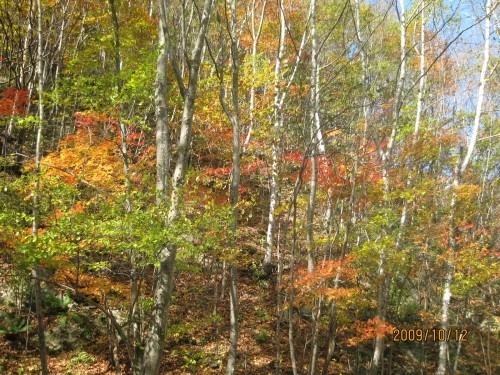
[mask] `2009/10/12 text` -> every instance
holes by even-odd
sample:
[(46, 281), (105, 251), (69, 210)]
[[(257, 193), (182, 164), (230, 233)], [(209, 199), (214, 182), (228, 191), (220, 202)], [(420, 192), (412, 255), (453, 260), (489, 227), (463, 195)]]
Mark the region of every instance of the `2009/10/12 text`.
[(395, 342), (432, 341), (467, 341), (468, 329), (439, 329), (433, 328), (431, 329), (393, 329), (393, 341)]

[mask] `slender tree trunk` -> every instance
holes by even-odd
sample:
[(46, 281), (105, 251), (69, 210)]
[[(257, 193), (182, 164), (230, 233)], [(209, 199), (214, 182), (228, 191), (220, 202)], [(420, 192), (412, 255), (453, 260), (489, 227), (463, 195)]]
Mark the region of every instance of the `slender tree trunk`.
[(231, 264), (230, 267), (230, 336), (230, 343), (228, 359), (227, 364), (226, 374), (230, 375), (234, 374), (236, 369), (237, 353), (238, 342), (239, 334), (238, 311), (238, 278), (237, 269), (235, 264)]
[[(411, 140), (412, 148), (416, 146), (417, 141), (419, 137), (419, 133), (421, 124), (423, 100), (423, 96), (425, 87), (425, 80), (426, 76), (425, 67), (425, 0), (421, 0), (420, 5), (421, 20), (420, 39), (420, 48), (418, 49), (420, 65), (419, 88), (417, 98), (417, 108), (413, 134)], [(396, 249), (400, 249), (403, 232), (402, 230), (406, 225), (409, 214), (409, 203), (407, 199), (404, 199), (400, 222), (400, 230), (397, 236)], [(410, 158), (407, 163), (407, 168), (408, 172), (406, 180), (406, 185), (408, 189), (411, 188), (414, 171), (413, 160)]]
[[(286, 243), (288, 231), (289, 222), (292, 221), (292, 241), (290, 259), (290, 280), (294, 280), (295, 264), (295, 258), (297, 242), (297, 229), (296, 225), (297, 209), (297, 199), (302, 186), (303, 176), (306, 166), (307, 156), (311, 150), (307, 149), (303, 158), (301, 167), (293, 189), (293, 193), (288, 204), (287, 212), (283, 232), (283, 243)], [(288, 294), (288, 327), (288, 337), (291, 363), (292, 365), (292, 370), (294, 375), (298, 374), (294, 343), (294, 334), (293, 315), (294, 289), (292, 286)], [(283, 269), (283, 257), (278, 254), (280, 257), (280, 261), (278, 271), (277, 290), (280, 290), (281, 281)], [(278, 350), (277, 355), (278, 362), (277, 365), (277, 374), (280, 374), (281, 368), (279, 360), (280, 358), (280, 353)], [(281, 298), (278, 293), (278, 313), (280, 312)], [(279, 318), (277, 322), (277, 333), (279, 333), (281, 319)], [(278, 343), (278, 348), (281, 346)], [(280, 338), (278, 337), (278, 342)]]
[(420, 6), (421, 18), (420, 37), (419, 60), (420, 77), (419, 78), (419, 86), (417, 98), (417, 109), (414, 130), (414, 135), (412, 141), (414, 146), (420, 130), (421, 123), (423, 102), (423, 98), (425, 86), (426, 77), (425, 66), (425, 23), (426, 25), (425, 10), (426, 4), (425, 0), (421, 0)]
[[(336, 343), (335, 338), (337, 326), (336, 315), (336, 302), (332, 301), (330, 306), (329, 315), (330, 322), (329, 324), (328, 347), (324, 366), (322, 371), (322, 375), (326, 375), (328, 372), (328, 368), (334, 353)], [(354, 218), (355, 213), (354, 208), (355, 193), (356, 189), (355, 178), (357, 171), (357, 159), (353, 162), (355, 163), (351, 179), (351, 192), (349, 200), (349, 211), (352, 218)], [(339, 259), (344, 260), (345, 259), (350, 230), (353, 219), (347, 221), (344, 231), (344, 236)], [(340, 278), (342, 270), (340, 266), (336, 269), (336, 275), (334, 284), (334, 288), (338, 290), (340, 283)], [(343, 210), (342, 208), (339, 216), (342, 216)], [(336, 232), (335, 237), (340, 230), (339, 227)], [(329, 214), (331, 217), (332, 213)]]
[(354, 0), (354, 10), (356, 33), (356, 37), (359, 44), (361, 60), (362, 72), (363, 94), (363, 101), (362, 108), (363, 116), (365, 121), (363, 131), (363, 139), (362, 146), (364, 150), (369, 114), (369, 99), (368, 95), (369, 85), (368, 62), (367, 54), (365, 48), (365, 40), (363, 35), (361, 23), (361, 19), (360, 0)]
[(170, 198), (170, 207), (168, 215), (168, 222), (172, 222), (177, 218), (182, 198), (182, 191), (187, 170), (188, 164), (189, 150), (192, 132), (191, 130), (194, 112), (194, 105), (198, 83), (200, 64), (205, 41), (205, 37), (212, 5), (212, 0), (205, 0), (200, 29), (198, 34), (196, 43), (192, 52), (192, 57), (190, 60), (190, 70), (188, 86), (185, 95), (184, 106), (180, 133), (178, 143), (178, 151), (176, 164), (173, 176), (171, 197)]
[(319, 340), (320, 325), (320, 321), (319, 321), (321, 314), (323, 306), (323, 297), (319, 297), (314, 299), (314, 305), (311, 310), (312, 324), (313, 326), (312, 331), (311, 346), (311, 350), (310, 375), (316, 375), (319, 346), (318, 340)]
[[(337, 327), (336, 314), (336, 305), (335, 301), (331, 301), (328, 311), (329, 319), (329, 323), (327, 339), (328, 344), (323, 368), (321, 374), (324, 375), (328, 374), (328, 369), (333, 356), (336, 344), (336, 331)], [(328, 206), (326, 215), (327, 237), (328, 235), (327, 248), (327, 254), (325, 254), (327, 261), (332, 259), (331, 247), (337, 236), (340, 229), (337, 227), (335, 234), (332, 239), (332, 224), (333, 212), (331, 192), (329, 189), (328, 194)], [(338, 272), (337, 274), (335, 287), (337, 287), (340, 275)]]
[[(225, 103), (222, 96), (220, 97), (222, 105), (226, 114), (229, 118), (231, 122), (233, 131), (233, 147), (230, 198), (230, 202), (232, 207), (233, 219), (232, 228), (235, 247), (237, 244), (236, 239), (238, 223), (238, 207), (240, 176), (240, 163), (241, 151), (240, 138), (241, 134), (240, 127), (239, 94), (239, 36), (237, 30), (236, 0), (230, 0), (230, 17), (231, 21), (229, 26), (231, 43), (232, 79), (231, 97), (232, 101), (232, 112)], [(237, 357), (237, 351), (239, 334), (238, 311), (238, 279), (237, 268), (235, 264), (231, 262), (230, 267), (230, 345), (226, 373), (227, 375), (231, 375), (235, 373)], [(221, 69), (221, 77), (222, 79), (223, 69)]]
[[(27, 67), (28, 55), (30, 50), (29, 46), (33, 41), (33, 34), (32, 19), (34, 11), (33, 10), (33, 0), (29, 0), (28, 11), (26, 26), (26, 34), (23, 41), (21, 66), (19, 72), (18, 84), (21, 89), (28, 87), (29, 91), (29, 98), (31, 98), (33, 84), (31, 70)], [(17, 104), (18, 96), (16, 94), (12, 108), (12, 114), (7, 125), (4, 130), (4, 139), (2, 145), (1, 155), (7, 158), (8, 150), (8, 143), (14, 131), (15, 116), (15, 109)], [(19, 135), (17, 142), (18, 144), (16, 148), (19, 149), (22, 143), (21, 141), (23, 137)], [(25, 113), (29, 113), (28, 109)]]
[[(309, 196), (307, 212), (307, 229), (306, 233), (307, 247), (308, 272), (313, 273), (315, 269), (314, 219), (315, 211), (318, 176), (318, 154), (325, 154), (325, 147), (321, 132), (319, 98), (319, 83), (320, 79), (319, 64), (319, 51), (317, 45), (316, 22), (316, 0), (311, 0), (310, 6), (311, 22), (311, 90), (310, 129), (312, 146), (311, 165), (311, 174), (309, 190)], [(313, 328), (311, 344), (311, 348), (310, 375), (315, 375), (318, 356), (318, 335), (319, 325), (318, 321), (321, 310), (321, 299), (316, 299), (313, 304), (317, 306), (317, 311), (312, 310), (312, 324)]]
[(307, 268), (309, 273), (313, 273), (315, 269), (315, 256), (314, 233), (314, 218), (316, 202), (316, 195), (318, 175), (318, 159), (317, 155), (311, 155), (311, 176), (309, 189), (309, 196), (307, 212), (307, 222), (306, 224), (307, 228), (306, 232), (307, 248), (307, 260), (308, 264)]
[[(118, 116), (121, 138), (120, 150), (123, 164), (123, 171), (125, 179), (125, 209), (127, 213), (131, 212), (130, 193), (131, 187), (130, 183), (129, 170), (128, 143), (127, 142), (128, 129), (121, 119), (122, 106), (120, 102), (117, 109), (119, 109)], [(115, 64), (116, 84), (118, 95), (120, 95), (122, 90), (123, 85), (122, 78), (120, 77), (122, 69), (121, 47), (120, 36), (120, 28), (116, 9), (115, 0), (108, 0), (110, 8), (114, 34), (114, 56)]]
[[(453, 279), (453, 275), (455, 270), (454, 261), (451, 257), (455, 257), (456, 247), (456, 240), (457, 230), (455, 222), (455, 218), (457, 198), (455, 191), (453, 191), (450, 205), (450, 222), (449, 226), (450, 230), (450, 237), (449, 239), (453, 254), (449, 255), (449, 259), (445, 263), (445, 273), (442, 300), (440, 325), (442, 329), (448, 330), (449, 311), (451, 296), (451, 287)], [(447, 361), (448, 355), (448, 343), (440, 342), (439, 358), (438, 363), (437, 375), (442, 375), (446, 374)], [(459, 157), (454, 173), (454, 178), (452, 186), (453, 190), (457, 188), (461, 180), (460, 176)]]
[(311, 51), (311, 74), (310, 111), (310, 131), (311, 135), (310, 139), (312, 144), (311, 151), (311, 172), (309, 198), (308, 202), (306, 231), (308, 259), (308, 273), (314, 272), (315, 265), (314, 258), (314, 227), (313, 229), (318, 173), (318, 166), (317, 153), (324, 154), (325, 150), (320, 128), (319, 103), (319, 75), (318, 56), (319, 52), (317, 46), (316, 23), (316, 0), (311, 0), (311, 42), (312, 46)]
[(278, 172), (280, 151), (279, 136), (282, 119), (282, 109), (280, 105), (280, 96), (281, 68), (285, 47), (285, 39), (286, 27), (282, 0), (280, 0), (278, 5), (279, 7), (280, 31), (278, 52), (275, 63), (274, 82), (274, 111), (273, 116), (274, 122), (272, 148), (272, 160), (271, 171), (270, 192), (269, 209), (268, 224), (266, 236), (266, 250), (263, 265), (265, 271), (272, 268), (272, 255), (274, 239), (275, 217), (274, 212), (278, 203)]
[(157, 61), (157, 67), (155, 97), (156, 121), (156, 167), (157, 171), (156, 184), (157, 204), (165, 203), (168, 195), (168, 182), (170, 161), (169, 156), (169, 128), (167, 116), (167, 105), (166, 101), (167, 87), (168, 38), (167, 30), (168, 24), (168, 14), (169, 0), (159, 0), (158, 5), (160, 14), (159, 27), (159, 38), (160, 52)]
[[(19, 73), (19, 83), (21, 88), (28, 86), (28, 83), (31, 82), (29, 71), (26, 75), (27, 67), (27, 63), (29, 60), (29, 54), (30, 50), (29, 45), (32, 40), (33, 34), (32, 20), (33, 10), (33, 0), (30, 0), (28, 7), (27, 25), (26, 36), (23, 42), (23, 53), (22, 60), (21, 69)], [(26, 80), (29, 79), (29, 82)]]
[(310, 8), (311, 30), (311, 101), (312, 105), (311, 120), (311, 129), (312, 139), (314, 139), (315, 149), (314, 147), (315, 153), (323, 155), (325, 152), (325, 146), (321, 130), (320, 115), (320, 76), (319, 55), (320, 51), (318, 47), (316, 24), (316, 0), (311, 0)]
[[(441, 329), (448, 329), (451, 294), (451, 289), (455, 267), (454, 265), (455, 259), (458, 249), (456, 241), (457, 229), (455, 218), (457, 199), (458, 199), (456, 190), (460, 183), (469, 164), (476, 145), (482, 111), (482, 106), (487, 78), (486, 80), (490, 54), (490, 35), (492, 8), (492, 0), (487, 0), (486, 5), (485, 30), (484, 57), (481, 71), (474, 122), (465, 157), (456, 169), (452, 189), (453, 187), (450, 209), (450, 246), (452, 253), (446, 263), (446, 273), (444, 281), (441, 308), (441, 319), (440, 323)], [(437, 375), (446, 375), (448, 352), (448, 342), (445, 340), (440, 342), (440, 346)]]
[(107, 326), (109, 338), (109, 347), (111, 354), (111, 360), (114, 366), (115, 370), (115, 374), (117, 375), (121, 374), (121, 368), (119, 354), (119, 336), (115, 327), (112, 320), (110, 310), (107, 303), (107, 299), (104, 293), (104, 299), (103, 303), (104, 309), (110, 313), (110, 316), (107, 317)]
[[(392, 129), (385, 150), (381, 150), (382, 172), (382, 177), (384, 188), (384, 203), (388, 208), (390, 205), (390, 186), (389, 173), (392, 161), (392, 153), (397, 133), (399, 129), (400, 111), (402, 103), (402, 97), (404, 84), (406, 76), (406, 21), (405, 4), (404, 0), (399, 0), (400, 32), (400, 69), (398, 78), (396, 84), (396, 92), (393, 112)], [(385, 321), (387, 306), (386, 307), (390, 284), (387, 274), (387, 249), (383, 246), (380, 251), (378, 268), (377, 317), (381, 322)], [(376, 374), (382, 362), (385, 343), (383, 335), (375, 338), (375, 346), (371, 366), (371, 374)]]
[[(168, 38), (167, 28), (168, 24), (168, 8), (170, 4), (168, 0), (158, 0), (159, 16), (159, 42), (160, 50), (157, 62), (155, 97), (156, 129), (156, 167), (157, 171), (156, 182), (156, 201), (158, 205), (163, 205), (167, 202), (169, 177), (170, 157), (169, 153), (170, 147), (169, 129), (167, 115), (167, 106), (166, 102), (167, 88)], [(142, 366), (145, 375), (158, 373), (161, 360), (163, 343), (166, 327), (162, 327), (166, 319), (166, 312), (168, 308), (173, 280), (173, 261), (169, 262), (168, 258), (170, 250), (168, 246), (160, 251), (160, 263), (154, 296), (155, 304), (153, 312), (153, 324), (144, 353)]]
[[(168, 226), (173, 224), (178, 217), (187, 168), (194, 111), (194, 106), (198, 82), (201, 59), (213, 1), (205, 0), (200, 23), (200, 27), (192, 53), (188, 85), (185, 96), (181, 127), (178, 143), (178, 154), (173, 178), (170, 205), (167, 221)], [(145, 343), (143, 365), (143, 375), (159, 375), (167, 324), (167, 315), (172, 292), (174, 266), (177, 250), (175, 244), (168, 244), (159, 251), (158, 258), (160, 265), (157, 274), (153, 308), (151, 316), (151, 326)]]
[[(456, 374), (458, 369), (458, 365), (460, 357), (462, 346), (462, 334), (459, 335), (457, 342), (458, 340), (456, 351), (456, 353), (452, 370), (452, 374)], [(465, 322), (465, 320), (468, 314), (469, 310), (469, 297), (468, 293), (465, 297), (465, 301), (462, 314), (462, 322)]]
[[(272, 265), (272, 254), (274, 239), (275, 218), (274, 211), (276, 209), (279, 199), (279, 188), (278, 184), (279, 170), (279, 159), (281, 154), (280, 133), (282, 131), (283, 117), (283, 109), (288, 90), (297, 72), (306, 40), (307, 32), (307, 26), (304, 30), (294, 66), (287, 80), (285, 88), (281, 90), (282, 76), (281, 67), (284, 55), (285, 45), (285, 37), (287, 28), (282, 0), (279, 3), (280, 31), (278, 54), (276, 58), (274, 80), (274, 105), (273, 118), (274, 124), (272, 146), (272, 156), (269, 209), (268, 224), (266, 235), (266, 247), (263, 265), (264, 273), (275, 268)], [(309, 22), (311, 14), (310, 10), (306, 21)]]
[[(39, 120), (37, 129), (35, 159), (35, 183), (33, 191), (33, 212), (32, 233), (35, 238), (38, 236), (38, 230), (40, 222), (40, 182), (41, 178), (42, 136), (44, 116), (43, 89), (44, 91), (43, 68), (43, 12), (41, 0), (37, 0), (38, 14), (38, 52), (37, 65), (38, 87)], [(34, 283), (36, 311), (38, 334), (38, 340), (41, 369), (43, 375), (48, 375), (48, 369), (45, 336), (43, 318), (44, 320), (42, 301), (42, 296), (40, 276), (41, 268), (37, 263), (32, 272)]]
[[(476, 110), (472, 131), (468, 145), (466, 154), (460, 167), (460, 175), (463, 176), (469, 164), (476, 145), (482, 111), (482, 105), (483, 105), (485, 89), (487, 81), (488, 66), (490, 58), (491, 22), (491, 17), (494, 10), (492, 6), (492, 0), (487, 0), (486, 5), (485, 30), (485, 39), (483, 61), (480, 78), (480, 83), (478, 91)], [(495, 3), (495, 8), (499, 4)]]
[[(288, 324), (288, 337), (289, 345), (290, 357), (292, 368), (293, 375), (298, 375), (298, 369), (295, 350), (294, 339), (294, 328), (293, 315), (295, 292), (293, 286), (290, 290), (289, 294), (288, 313), (289, 317)], [(294, 194), (293, 199), (293, 203), (292, 236), (292, 244), (290, 260), (290, 280), (293, 282), (295, 275), (295, 256), (296, 252), (297, 232), (296, 224), (297, 210), (297, 194)]]
[[(131, 302), (128, 319), (129, 323), (128, 330), (128, 338), (132, 344), (134, 349), (134, 356), (130, 360), (135, 375), (140, 374), (141, 370), (142, 353), (141, 344), (142, 337), (141, 326), (141, 319), (139, 305), (140, 292), (139, 287), (139, 271), (137, 267), (137, 254), (133, 249), (129, 249), (129, 258), (131, 266), (130, 274)], [(125, 183), (125, 198), (124, 209), (126, 214), (132, 213), (131, 194), (131, 185), (129, 167), (129, 149), (127, 140), (128, 132), (128, 128), (122, 120), (123, 105), (119, 102), (118, 107), (118, 120), (120, 129), (121, 141), (120, 148), (123, 167), (123, 172)], [(108, 0), (109, 2), (114, 34), (114, 58), (115, 64), (116, 84), (118, 96), (120, 96), (123, 86), (121, 75), (122, 68), (120, 28), (115, 0)]]
[[(64, 53), (64, 45), (65, 33), (67, 26), (68, 21), (66, 16), (71, 12), (68, 9), (70, 1), (68, 0), (64, 4), (60, 31), (59, 36), (59, 40), (57, 48), (58, 57), (58, 61), (56, 67), (56, 71), (54, 75), (55, 106), (54, 111), (54, 117), (57, 119), (59, 115), (60, 108), (59, 97), (59, 89), (58, 91), (60, 73), (63, 67)], [(65, 135), (65, 129), (64, 125), (65, 113), (63, 112), (58, 138), (54, 136), (54, 140), (55, 144), (52, 148), (57, 148), (60, 142)], [(54, 131), (55, 132), (57, 128), (55, 126)], [(63, 110), (64, 112), (64, 105)]]
[(265, 11), (268, 0), (263, 0), (263, 3), (259, 19), (258, 25), (256, 30), (255, 20), (256, 4), (256, 0), (252, 0), (251, 21), (252, 49), (252, 74), (250, 91), (250, 95), (249, 112), (250, 122), (246, 138), (245, 139), (243, 147), (243, 151), (249, 144), (251, 137), (252, 132), (255, 127), (255, 97), (256, 85), (257, 65), (257, 49), (263, 25)]

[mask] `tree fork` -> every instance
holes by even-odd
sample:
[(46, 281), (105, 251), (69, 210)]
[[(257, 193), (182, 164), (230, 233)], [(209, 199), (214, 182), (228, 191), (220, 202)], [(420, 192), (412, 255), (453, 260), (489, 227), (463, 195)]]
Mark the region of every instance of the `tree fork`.
[[(192, 123), (194, 114), (194, 106), (198, 82), (201, 59), (213, 0), (205, 0), (200, 26), (195, 45), (192, 51), (192, 58), (189, 65), (190, 72), (188, 86), (186, 91), (180, 133), (178, 143), (178, 153), (173, 178), (172, 190), (170, 200), (170, 207), (167, 219), (167, 225), (173, 225), (178, 217), (187, 168)], [(160, 250), (158, 256), (160, 263), (160, 267), (157, 274), (153, 308), (149, 333), (145, 343), (142, 374), (147, 375), (158, 375), (163, 354), (163, 349), (167, 324), (167, 315), (172, 293), (174, 267), (177, 251), (176, 245), (169, 243)]]

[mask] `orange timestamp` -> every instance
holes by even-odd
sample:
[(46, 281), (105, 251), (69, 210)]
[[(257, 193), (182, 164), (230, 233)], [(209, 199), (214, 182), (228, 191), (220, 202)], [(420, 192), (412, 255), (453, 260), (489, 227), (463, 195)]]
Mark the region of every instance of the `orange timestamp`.
[(453, 341), (467, 341), (468, 329), (439, 329), (435, 328), (425, 329), (412, 328), (410, 329), (393, 329), (392, 334), (392, 340), (395, 342), (413, 342), (432, 341), (436, 342)]

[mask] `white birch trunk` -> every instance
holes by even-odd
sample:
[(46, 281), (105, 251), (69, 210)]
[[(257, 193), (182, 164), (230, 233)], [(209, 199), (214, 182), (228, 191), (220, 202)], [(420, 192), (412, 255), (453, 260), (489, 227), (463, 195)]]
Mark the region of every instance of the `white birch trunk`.
[[(271, 178), (270, 185), (270, 206), (267, 231), (266, 236), (266, 250), (263, 265), (264, 271), (273, 269), (272, 262), (272, 256), (275, 222), (274, 211), (278, 203), (279, 197), (278, 177), (279, 171), (279, 158), (281, 153), (280, 149), (279, 134), (282, 128), (283, 118), (283, 108), (289, 87), (293, 81), (298, 69), (303, 49), (305, 45), (307, 33), (307, 27), (304, 31), (293, 69), (287, 80), (284, 90), (280, 89), (281, 75), (281, 66), (283, 58), (285, 45), (286, 21), (284, 15), (283, 4), (281, 0), (279, 4), (280, 10), (280, 39), (275, 68), (275, 77), (274, 86), (275, 90), (273, 119), (274, 121), (272, 152)], [(309, 9), (307, 20), (308, 23), (311, 14)]]
[(272, 257), (275, 221), (275, 217), (274, 212), (278, 202), (278, 178), (279, 158), (280, 154), (279, 147), (279, 135), (282, 119), (282, 105), (280, 98), (281, 67), (285, 46), (285, 39), (286, 27), (282, 0), (280, 0), (279, 5), (280, 32), (278, 53), (276, 57), (274, 79), (274, 109), (273, 118), (274, 122), (272, 152), (271, 178), (270, 185), (270, 194), (268, 224), (266, 238), (266, 249), (263, 266), (264, 270), (268, 269), (272, 269)]
[[(472, 132), (468, 144), (466, 155), (455, 173), (451, 203), (450, 224), (450, 244), (453, 252), (446, 265), (446, 275), (444, 280), (442, 301), (441, 308), (441, 329), (448, 329), (450, 302), (452, 293), (451, 289), (455, 267), (454, 266), (455, 257), (458, 250), (455, 237), (456, 233), (455, 214), (457, 200), (456, 189), (460, 183), (469, 164), (476, 145), (482, 111), (482, 104), (484, 100), (484, 96), (490, 53), (490, 34), (492, 9), (492, 0), (487, 0), (486, 5), (485, 30), (484, 57), (481, 72), (474, 122)], [(437, 375), (446, 375), (448, 354), (448, 343), (445, 341), (441, 341), (440, 346)]]
[(166, 102), (167, 88), (167, 80), (168, 44), (167, 33), (168, 19), (167, 17), (169, 4), (169, 0), (159, 0), (158, 3), (160, 13), (159, 28), (159, 40), (160, 50), (157, 62), (156, 87), (155, 90), (156, 128), (156, 165), (157, 173), (156, 182), (157, 204), (165, 203), (167, 199), (169, 170), (170, 161), (169, 156), (169, 129), (167, 115), (167, 106)]
[(325, 150), (324, 143), (321, 135), (319, 109), (319, 75), (318, 56), (319, 52), (317, 47), (316, 24), (316, 0), (311, 0), (310, 8), (311, 12), (311, 80), (310, 103), (311, 107), (310, 112), (310, 131), (311, 135), (310, 139), (311, 161), (311, 169), (310, 188), (307, 213), (306, 235), (307, 245), (308, 273), (314, 272), (315, 265), (314, 258), (314, 233), (313, 229), (318, 173), (318, 168), (317, 153), (324, 154)]
[(413, 138), (412, 143), (415, 144), (418, 134), (420, 130), (421, 123), (423, 102), (423, 98), (425, 86), (426, 77), (425, 68), (425, 25), (426, 21), (425, 14), (425, 9), (426, 5), (425, 0), (421, 0), (420, 7), (421, 5), (421, 21), (420, 38), (419, 61), (420, 74), (419, 81), (419, 86), (417, 100), (417, 109), (414, 130)]
[[(322, 137), (319, 110), (319, 99), (320, 101), (319, 90), (320, 73), (319, 68), (319, 50), (317, 45), (316, 24), (316, 0), (311, 0), (310, 6), (311, 22), (311, 99), (310, 120), (311, 146), (311, 170), (309, 198), (308, 203), (306, 229), (308, 272), (313, 273), (315, 269), (314, 221), (318, 175), (318, 158), (317, 154), (325, 154), (325, 145)], [(317, 300), (317, 311), (312, 313), (313, 327), (311, 347), (310, 375), (315, 375), (318, 355), (318, 320), (321, 308), (321, 300)]]
[[(39, 120), (37, 130), (35, 156), (35, 183), (33, 191), (33, 211), (32, 234), (35, 239), (38, 235), (38, 231), (40, 216), (39, 208), (40, 204), (40, 196), (39, 198), (41, 176), (42, 136), (44, 117), (43, 92), (44, 88), (43, 71), (43, 10), (41, 0), (37, 0), (38, 16), (38, 50), (37, 65), (38, 87)], [(44, 327), (43, 318), (44, 320), (42, 301), (42, 297), (40, 275), (40, 267), (37, 263), (32, 271), (32, 275), (34, 280), (34, 286), (38, 336), (38, 340), (41, 369), (43, 375), (48, 375), (48, 370)]]
[[(412, 147), (415, 147), (419, 134), (421, 124), (423, 101), (423, 97), (425, 86), (425, 80), (426, 76), (425, 67), (425, 0), (421, 0), (420, 5), (421, 18), (420, 41), (420, 48), (418, 49), (420, 65), (419, 87), (417, 97), (417, 108), (413, 134), (411, 141)], [(402, 229), (406, 225), (408, 218), (408, 202), (405, 198), (403, 205), (400, 221), (400, 229)], [(412, 160), (410, 159), (407, 164), (408, 172), (406, 183), (407, 188), (410, 188), (412, 184), (413, 170)], [(399, 249), (400, 247), (402, 236), (402, 231), (400, 230), (397, 237), (396, 248)]]
[(320, 69), (318, 61), (319, 59), (319, 50), (317, 45), (316, 24), (316, 0), (311, 0), (310, 8), (311, 28), (311, 101), (312, 105), (311, 124), (312, 125), (311, 130), (313, 136), (315, 153), (321, 154), (321, 155), (325, 153), (325, 145), (321, 129), (319, 109), (320, 95), (319, 91), (320, 75)]

